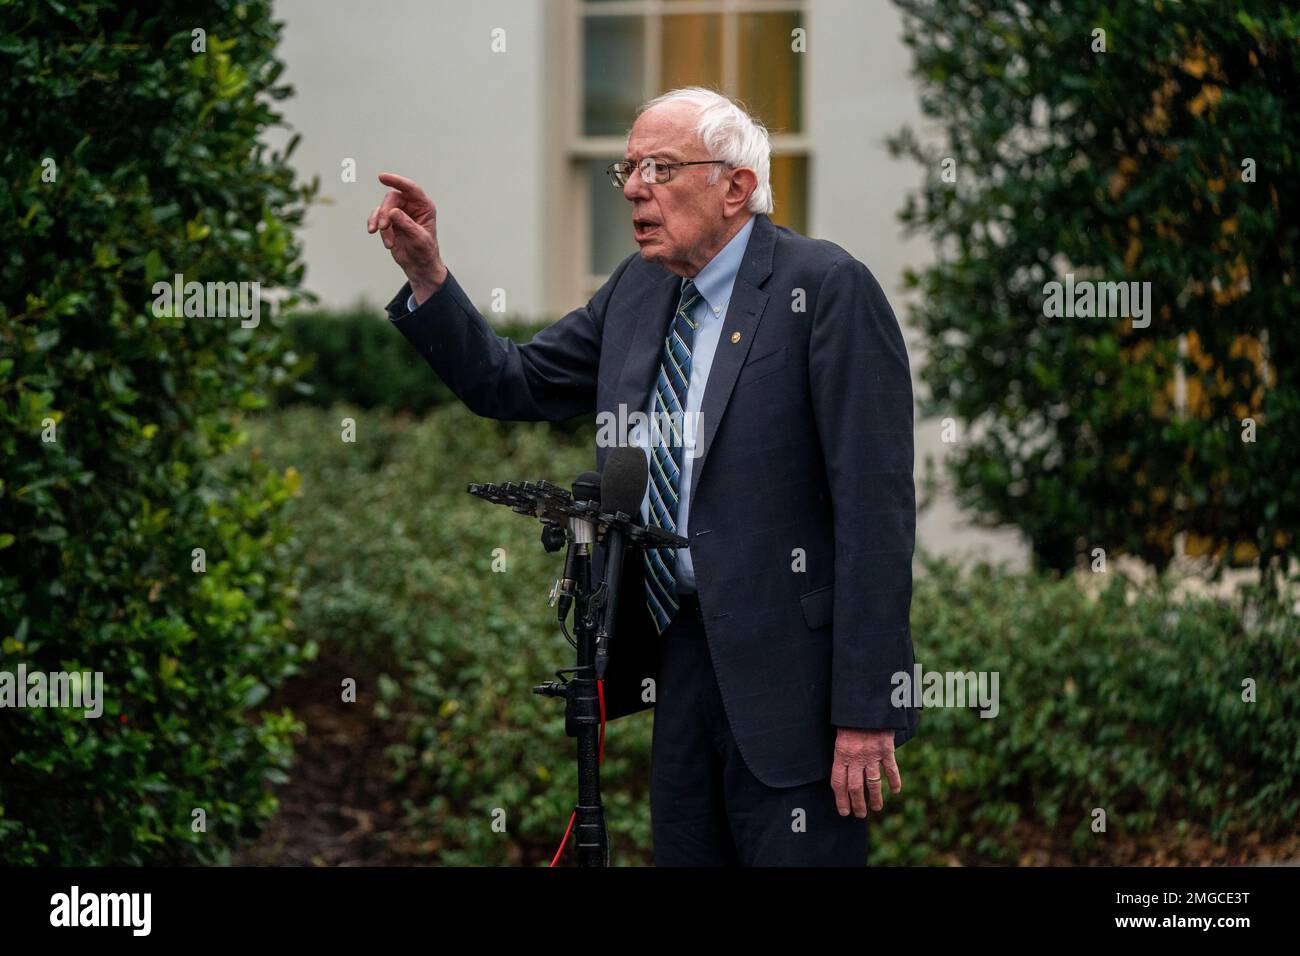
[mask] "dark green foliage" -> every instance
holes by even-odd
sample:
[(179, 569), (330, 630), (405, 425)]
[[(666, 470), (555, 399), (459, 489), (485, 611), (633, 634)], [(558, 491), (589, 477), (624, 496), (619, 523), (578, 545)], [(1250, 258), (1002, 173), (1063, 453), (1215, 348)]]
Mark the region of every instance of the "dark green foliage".
[[(543, 551), (537, 522), (472, 497), (464, 489), (469, 482), (546, 478), (564, 485), (594, 466), (593, 429), (574, 436), (545, 423), (503, 423), (475, 416), (458, 403), (448, 403), (418, 422), (343, 406), (328, 410), (295, 407), (266, 418), (254, 429), (255, 441), (276, 467), (295, 466), (303, 476), (303, 495), (291, 510), (306, 571), (299, 626), (318, 640), (331, 684), (347, 674), (358, 678), (358, 702), (398, 724), (403, 742), (387, 755), (408, 809), (405, 842), (436, 841), (432, 862), (486, 864), (547, 860), (562, 833), (573, 798), (566, 781), (573, 742), (563, 732), (563, 702), (531, 695), (531, 688), (574, 660), (546, 602), (561, 556)], [(616, 862), (648, 862), (647, 794), (648, 714), (611, 724), (604, 776), (616, 813), (610, 829), (620, 848)], [(356, 419), (358, 442), (348, 446), (333, 439), (344, 416)], [(491, 812), (505, 807), (509, 837), (491, 830)], [(494, 550), (503, 548), (504, 572), (493, 572)]]
[[(155, 312), (154, 283), (180, 273), (197, 282), (254, 282), (291, 295), (303, 276), (293, 232), (312, 190), (297, 187), (284, 157), (259, 144), (259, 136), (277, 122), (278, 32), (267, 3), (60, 4), (31, 1), (0, 6), (0, 233), (5, 237), (0, 273), (0, 669), (102, 671), (104, 716), (92, 720), (65, 709), (0, 711), (0, 862), (76, 864), (222, 861), (231, 843), (254, 832), (276, 807), (265, 783), (283, 778), (294, 721), (288, 713), (252, 720), (246, 715), (311, 649), (299, 645), (290, 617), (295, 571), (285, 560), (286, 528), (280, 514), (296, 482), (237, 452), (219, 473), (216, 458), (239, 444), (241, 410), (259, 408), (283, 371), (281, 331), (264, 303), (258, 327), (242, 329), (240, 319)], [(207, 833), (192, 830), (195, 808), (206, 811)], [(195, 28), (206, 30), (206, 53), (192, 50)], [(196, 548), (206, 552), (206, 574), (191, 570)]]
[[(1258, 597), (1239, 607), (1200, 598), (1177, 598), (1160, 584), (1132, 588), (1127, 604), (1120, 582), (1092, 601), (1072, 582), (982, 570), (967, 575), (935, 562), (918, 578), (912, 617), (919, 663), (927, 670), (1000, 670), (1000, 713), (991, 721), (966, 710), (925, 710), (919, 736), (899, 751), (905, 791), (872, 826), (875, 863), (1015, 862), (1028, 837), (1049, 838), (1079, 861), (1106, 862), (1116, 843), (1154, 834), (1174, 843), (1183, 826), (1239, 848), (1244, 834), (1283, 836), (1296, 830), (1300, 758), (1300, 646), (1292, 610)], [(299, 628), (319, 640), (331, 687), (343, 674), (359, 677), (359, 702), (397, 725), (402, 742), (386, 754), (407, 812), (402, 841), (424, 848), (424, 861), (448, 864), (546, 863), (558, 844), (573, 803), (573, 741), (563, 735), (562, 703), (530, 694), (531, 688), (574, 660), (545, 600), (562, 558), (542, 551), (537, 523), (465, 494), (468, 481), (539, 478), (565, 483), (593, 464), (592, 431), (568, 438), (545, 424), (498, 424), (450, 403), (417, 423), (351, 408), (286, 410), (257, 423), (253, 439), (277, 468), (297, 467), (305, 493), (291, 505), (306, 574)], [(608, 725), (602, 785), (617, 865), (651, 862), (648, 791), (652, 714), (642, 713)], [(358, 444), (332, 441), (344, 416), (357, 419)], [(1096, 805), (1108, 810), (1108, 836), (1091, 834), (1089, 813)], [(1241, 680), (1258, 681), (1258, 704), (1243, 704)], [(506, 809), (506, 836), (490, 828), (495, 808)], [(504, 549), (505, 572), (492, 570), (496, 548)]]
[[(954, 417), (965, 425), (951, 462), (961, 502), (990, 521), (1015, 523), (1031, 538), (1041, 563), (1063, 569), (1094, 547), (1129, 552), (1162, 567), (1174, 552), (1176, 533), (1188, 532), (1188, 550), (1284, 570), (1300, 549), (1300, 134), (1293, 112), (1300, 95), (1300, 16), (1292, 3), (1159, 2), (1144, 3), (901, 0), (926, 115), (942, 129), (947, 142), (932, 146), (906, 131), (892, 145), (926, 165), (927, 185), (906, 205), (903, 221), (935, 240), (939, 261), (909, 280), (922, 293), (911, 317), (926, 338), (927, 413)], [(1068, 273), (1079, 279), (1150, 282), (1154, 304), (1147, 329), (1120, 318), (1046, 318), (1043, 285)], [(1179, 368), (1187, 377), (1185, 405), (1179, 409), (1175, 381)], [(1257, 422), (1257, 442), (1242, 442), (1243, 418)], [(942, 160), (955, 159), (956, 182), (944, 182)], [(1105, 30), (1106, 52), (1094, 52), (1094, 30)]]
[[(917, 663), (927, 671), (998, 671), (1000, 704), (996, 719), (957, 709), (923, 710), (920, 736), (900, 751), (914, 783), (901, 813), (888, 815), (874, 833), (879, 862), (921, 863), (947, 859), (1015, 863), (1032, 835), (1081, 863), (1118, 862), (1120, 845), (1156, 834), (1176, 860), (1206, 862), (1204, 855), (1179, 853), (1180, 836), (1190, 833), (1240, 849), (1251, 834), (1273, 840), (1293, 835), (1300, 820), (1300, 629), (1293, 606), (1263, 594), (1242, 595), (1238, 604), (1178, 595), (1166, 579), (1137, 587), (1116, 575), (1095, 600), (1084, 596), (1076, 582), (978, 568), (965, 576), (949, 563), (929, 561), (913, 602), (912, 627), (918, 638)], [(1092, 832), (1093, 808), (1106, 810), (1106, 833)], [(1257, 703), (1243, 702), (1243, 680), (1257, 683)]]
[[(289, 317), (286, 331), (292, 349), (305, 369), (295, 381), (280, 388), (276, 402), (283, 405), (305, 402), (325, 409), (337, 403), (351, 404), (364, 409), (376, 408), (419, 415), (444, 402), (455, 401), (455, 397), (393, 326), (382, 309), (361, 307), (346, 311), (303, 311)], [(543, 326), (516, 320), (493, 326), (497, 333), (518, 342), (526, 342)], [(395, 288), (401, 275), (395, 271)]]

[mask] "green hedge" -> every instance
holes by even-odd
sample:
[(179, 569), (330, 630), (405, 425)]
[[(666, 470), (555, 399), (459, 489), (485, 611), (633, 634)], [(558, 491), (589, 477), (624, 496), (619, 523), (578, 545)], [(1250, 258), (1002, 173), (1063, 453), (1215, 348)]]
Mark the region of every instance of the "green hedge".
[[(956, 857), (972, 861), (1016, 862), (1031, 833), (1046, 833), (1077, 862), (1116, 862), (1117, 844), (1157, 834), (1177, 855), (1180, 839), (1194, 833), (1240, 849), (1247, 834), (1279, 838), (1295, 833), (1300, 814), (1300, 626), (1294, 608), (1255, 594), (1238, 603), (1178, 597), (1167, 580), (1137, 587), (1114, 575), (1095, 601), (1084, 596), (1075, 582), (978, 568), (967, 576), (950, 564), (934, 562), (917, 588), (912, 619), (919, 661), (926, 670), (984, 670), (1000, 672), (1000, 714), (991, 720), (958, 710), (923, 710), (919, 746), (903, 748), (912, 786), (899, 814), (888, 814), (876, 832), (879, 862), (915, 863)], [(1107, 833), (1091, 832), (1093, 808), (1106, 810)], [(1243, 680), (1257, 683), (1257, 703), (1243, 703)]]
[[(1236, 846), (1244, 833), (1293, 833), (1300, 799), (1300, 652), (1295, 617), (1278, 605), (1255, 601), (1245, 610), (1203, 599), (1177, 600), (1159, 583), (1125, 593), (1119, 578), (1093, 602), (1071, 581), (930, 563), (918, 580), (912, 617), (918, 660), (926, 670), (999, 671), (1000, 715), (987, 721), (966, 710), (925, 710), (919, 737), (899, 751), (906, 787), (873, 826), (873, 858), (877, 863), (1014, 862), (1038, 833), (1081, 862), (1108, 861), (1116, 843), (1154, 834), (1172, 840), (1185, 828)], [(530, 688), (573, 659), (544, 602), (558, 562), (538, 545), (538, 524), (465, 494), (467, 481), (542, 477), (565, 483), (592, 464), (591, 434), (569, 436), (539, 424), (501, 424), (449, 404), (419, 423), (349, 408), (287, 410), (257, 424), (255, 441), (276, 467), (296, 466), (303, 475), (303, 497), (292, 504), (306, 571), (300, 628), (321, 642), (326, 687), (349, 675), (364, 675), (360, 703), (396, 724), (403, 742), (386, 755), (406, 801), (406, 843), (430, 842), (429, 858), (447, 864), (544, 863), (559, 841), (572, 804), (572, 741), (563, 734), (562, 704), (530, 695)], [(647, 783), (652, 717), (643, 713), (609, 725), (603, 781), (616, 864), (651, 862)], [(349, 415), (358, 421), (358, 443), (338, 442), (339, 421)], [(1088, 830), (1093, 806), (1108, 810), (1108, 835)], [(1241, 680), (1257, 680), (1259, 703), (1241, 703)], [(495, 808), (506, 810), (507, 834), (491, 831)], [(495, 548), (505, 548), (507, 571), (490, 570)]]
[[(277, 405), (307, 404), (327, 408), (337, 403), (348, 403), (363, 409), (382, 409), (419, 415), (454, 399), (453, 395), (388, 320), (382, 308), (358, 307), (346, 310), (314, 310), (298, 312), (288, 318), (286, 332), (298, 375), (276, 391)], [(493, 326), (498, 333), (517, 342), (526, 342), (543, 326), (516, 319)]]
[[(276, 810), (267, 784), (284, 779), (294, 721), (287, 712), (250, 720), (249, 711), (311, 651), (291, 622), (295, 567), (286, 561), (287, 529), (279, 515), (296, 484), (243, 453), (215, 468), (217, 457), (239, 444), (238, 415), (263, 404), (282, 368), (279, 328), (264, 306), (258, 327), (242, 328), (239, 318), (187, 317), (174, 309), (156, 309), (155, 281), (259, 282), (263, 291), (296, 289), (303, 273), (293, 232), (313, 191), (296, 186), (285, 157), (259, 145), (262, 133), (277, 122), (278, 34), (266, 2), (56, 4), (29, 0), (0, 5), (0, 235), (0, 617), (0, 671), (101, 671), (106, 699), (99, 719), (66, 709), (0, 710), (0, 864), (110, 864), (220, 862)], [(206, 552), (206, 573), (192, 569), (196, 548)], [(204, 29), (206, 50), (196, 51), (194, 28)], [(206, 831), (196, 830), (195, 809), (206, 813)]]

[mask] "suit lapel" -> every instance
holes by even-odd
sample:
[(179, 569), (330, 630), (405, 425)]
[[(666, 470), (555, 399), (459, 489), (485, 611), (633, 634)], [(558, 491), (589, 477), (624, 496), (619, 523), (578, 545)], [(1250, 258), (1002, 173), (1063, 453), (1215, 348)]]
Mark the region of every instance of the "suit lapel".
[[(681, 278), (671, 273), (666, 273), (661, 279), (652, 283), (639, 306), (633, 338), (614, 392), (615, 406), (625, 406), (628, 414), (646, 409), (662, 355), (663, 346), (678, 298)], [(629, 436), (621, 436), (624, 441)]]
[(744, 363), (770, 298), (759, 286), (771, 275), (775, 228), (766, 214), (758, 214), (737, 275), (709, 373), (701, 409), (702, 443), (693, 462), (690, 495), (692, 506), (697, 499), (696, 492), (712, 446), (741, 368)]

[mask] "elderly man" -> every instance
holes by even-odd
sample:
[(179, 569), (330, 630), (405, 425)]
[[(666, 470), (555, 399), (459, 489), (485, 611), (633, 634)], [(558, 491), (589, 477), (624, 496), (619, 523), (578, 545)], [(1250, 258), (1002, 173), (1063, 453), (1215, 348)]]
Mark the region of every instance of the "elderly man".
[[(624, 260), (591, 299), (520, 346), (494, 334), (445, 265), (436, 234), (436, 206), (413, 181), (385, 173), (379, 180), (392, 188), (367, 221), (409, 280), (389, 306), (389, 318), (461, 400), (479, 415), (500, 419), (557, 421), (592, 411), (627, 422), (629, 410), (699, 422), (696, 448), (679, 427), (656, 428), (621, 438), (646, 448), (650, 473), (642, 518), (688, 538), (689, 550), (654, 552), (627, 562), (605, 691), (609, 718), (655, 706), (650, 785), (656, 865), (866, 865), (868, 811), (883, 809), (882, 779), (902, 790), (894, 749), (916, 733), (917, 711), (892, 699), (893, 675), (913, 672), (909, 624), (915, 520), (911, 383), (905, 343), (887, 300), (868, 269), (839, 246), (773, 225), (768, 132), (733, 101), (694, 87), (666, 93), (642, 107), (628, 137), (625, 159), (608, 170), (628, 201), (638, 252)], [(610, 443), (598, 441), (597, 464), (602, 468)]]

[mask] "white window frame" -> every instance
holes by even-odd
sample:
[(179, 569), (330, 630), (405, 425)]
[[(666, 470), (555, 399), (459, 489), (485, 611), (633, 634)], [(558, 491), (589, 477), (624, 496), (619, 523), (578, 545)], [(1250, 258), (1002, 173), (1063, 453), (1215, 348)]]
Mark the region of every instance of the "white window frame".
[[(566, 40), (568, 75), (564, 85), (568, 92), (564, 106), (564, 194), (572, 217), (567, 239), (575, 272), (572, 289), (585, 302), (609, 277), (589, 272), (591, 232), (590, 184), (585, 174), (585, 160), (623, 155), (627, 141), (621, 136), (593, 136), (583, 133), (583, 111), (585, 106), (583, 23), (585, 16), (638, 15), (645, 17), (643, 90), (659, 90), (663, 14), (718, 14), (722, 16), (722, 90), (736, 91), (739, 77), (739, 15), (751, 13), (800, 13), (806, 30), (810, 13), (808, 0), (609, 0), (593, 4), (580, 0), (569, 0), (565, 19), (569, 27)], [(808, 74), (805, 69), (800, 86), (800, 115), (804, 128), (798, 133), (775, 133), (771, 136), (773, 156), (794, 156), (806, 159), (811, 184), (812, 150), (806, 127), (808, 120)], [(811, 195), (807, 213), (811, 217)]]

